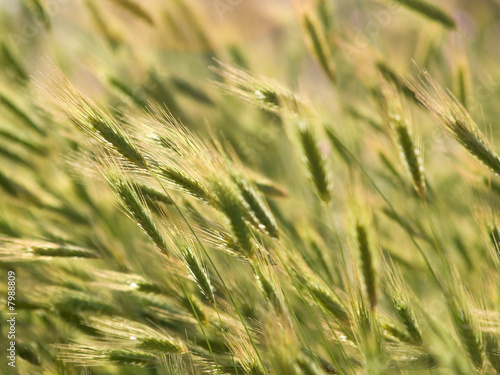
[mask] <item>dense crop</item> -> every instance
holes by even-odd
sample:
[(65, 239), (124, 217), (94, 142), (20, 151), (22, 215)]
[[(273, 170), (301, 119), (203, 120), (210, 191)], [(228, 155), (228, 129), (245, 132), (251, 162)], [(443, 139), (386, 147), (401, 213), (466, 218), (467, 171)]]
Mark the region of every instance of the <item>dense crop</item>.
[(364, 0), (256, 1), (134, 0), (0, 0), (0, 162), (1, 374), (251, 374), (255, 375), (396, 374), (500, 374), (500, 172), (497, 80), (500, 1)]

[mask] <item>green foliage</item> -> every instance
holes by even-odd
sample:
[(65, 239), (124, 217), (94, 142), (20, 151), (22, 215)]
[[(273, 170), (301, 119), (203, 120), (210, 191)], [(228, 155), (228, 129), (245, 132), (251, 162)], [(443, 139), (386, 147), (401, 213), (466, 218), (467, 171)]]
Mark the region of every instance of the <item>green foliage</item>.
[(273, 2), (177, 0), (168, 2), (131, 0), (85, 1), (25, 0), (17, 4), (0, 1), (0, 309), (0, 342), (8, 342), (7, 313), (16, 312), (16, 369), (0, 360), (0, 374), (229, 375), (500, 374), (500, 230), (500, 172), (498, 112), (498, 28), (493, 27), (498, 10), (497, 2), (433, 2), (426, 0)]

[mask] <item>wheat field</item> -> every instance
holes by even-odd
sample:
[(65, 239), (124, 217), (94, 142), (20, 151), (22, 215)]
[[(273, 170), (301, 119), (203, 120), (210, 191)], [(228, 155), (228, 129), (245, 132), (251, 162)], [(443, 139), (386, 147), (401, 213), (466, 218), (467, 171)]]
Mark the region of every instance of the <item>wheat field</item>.
[(0, 6), (0, 310), (1, 374), (219, 375), (500, 374), (500, 157), (499, 92), (500, 78), (500, 1), (490, 0), (2, 0)]

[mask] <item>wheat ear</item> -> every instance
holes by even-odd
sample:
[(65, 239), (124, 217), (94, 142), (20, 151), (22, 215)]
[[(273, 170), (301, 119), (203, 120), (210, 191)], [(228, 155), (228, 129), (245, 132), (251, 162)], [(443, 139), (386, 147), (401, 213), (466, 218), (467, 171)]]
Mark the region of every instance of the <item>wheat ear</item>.
[(500, 158), (490, 145), (470, 115), (449, 90), (445, 90), (424, 70), (420, 77), (420, 81), (412, 80), (410, 83), (419, 99), (431, 114), (436, 118), (440, 125), (472, 155), (495, 173), (500, 175)]
[(389, 129), (394, 142), (399, 150), (400, 158), (405, 170), (412, 181), (415, 190), (420, 197), (424, 200), (426, 188), (424, 173), (424, 169), (421, 150), (418, 146), (418, 142), (414, 138), (410, 120), (403, 101), (396, 89), (395, 86), (383, 81), (381, 85), (381, 94), (379, 98), (379, 102), (383, 118)]

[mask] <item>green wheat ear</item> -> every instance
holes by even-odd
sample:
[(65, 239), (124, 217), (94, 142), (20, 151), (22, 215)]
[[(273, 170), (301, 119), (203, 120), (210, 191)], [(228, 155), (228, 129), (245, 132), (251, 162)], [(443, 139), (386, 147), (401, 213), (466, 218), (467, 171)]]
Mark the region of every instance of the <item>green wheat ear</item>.
[(116, 48), (122, 41), (121, 35), (115, 30), (111, 27), (109, 20), (105, 18), (105, 14), (97, 5), (95, 1), (91, 0), (83, 0), (91, 16), (96, 27), (101, 34), (105, 36), (108, 42), (112, 48)]
[(0, 88), (0, 104), (4, 107), (15, 116), (20, 119), (23, 123), (40, 135), (46, 135), (46, 131), (33, 117), (29, 112), (29, 111), (24, 105), (20, 105), (8, 92), (3, 90), (3, 88)]
[(59, 359), (66, 363), (73, 363), (77, 365), (96, 366), (105, 366), (111, 364), (121, 366), (131, 366), (148, 367), (156, 365), (158, 361), (158, 355), (146, 351), (134, 349), (122, 348), (111, 348), (107, 346), (99, 346), (73, 345), (58, 345), (59, 353)]
[(374, 312), (367, 303), (363, 295), (362, 289), (357, 271), (354, 271), (354, 276), (353, 285), (349, 287), (353, 331), (355, 335), (358, 347), (363, 353), (364, 366), (369, 374), (382, 374), (386, 373), (387, 363), (385, 342), (383, 337), (378, 319)]
[(54, 91), (49, 91), (56, 104), (66, 115), (71, 122), (79, 128), (100, 142), (105, 147), (112, 150), (138, 167), (144, 169), (148, 168), (147, 162), (135, 143), (131, 138), (115, 120), (96, 105), (88, 98), (74, 87), (63, 75), (60, 71), (56, 71), (51, 82)]
[(211, 194), (208, 188), (201, 181), (196, 179), (192, 177), (175, 167), (167, 165), (160, 165), (158, 168), (160, 173), (160, 177), (164, 179), (170, 183), (175, 187), (180, 190), (185, 192), (190, 195), (204, 202), (212, 202)]
[(47, 30), (51, 30), (51, 21), (49, 13), (44, 1), (42, 0), (23, 0), (23, 1), (37, 19), (41, 19), (42, 22), (44, 26)]
[(99, 254), (93, 250), (70, 245), (63, 245), (54, 243), (50, 243), (38, 241), (26, 241), (3, 238), (0, 238), (0, 260), (5, 261), (31, 261), (58, 258), (72, 258), (91, 259), (100, 258)]
[(449, 300), (449, 306), (450, 312), (454, 326), (460, 341), (475, 368), (480, 372), (484, 367), (485, 363), (484, 344), (476, 323), (471, 313), (468, 309), (463, 307), (455, 300)]
[(125, 319), (112, 317), (92, 317), (85, 318), (88, 325), (93, 328), (101, 332), (112, 340), (123, 340), (127, 340), (138, 349), (151, 351), (155, 353), (181, 353), (186, 351), (185, 345), (182, 342), (167, 335), (158, 329), (152, 328), (144, 324)]
[(255, 248), (252, 239), (252, 234), (244, 218), (247, 216), (247, 211), (237, 191), (229, 184), (225, 183), (222, 181), (213, 181), (211, 184), (211, 188), (216, 197), (218, 206), (221, 212), (225, 215), (229, 222), (231, 230), (239, 248), (247, 257), (252, 258), (255, 252)]
[(419, 345), (423, 344), (422, 332), (420, 324), (410, 303), (402, 276), (395, 268), (394, 264), (391, 262), (384, 267), (388, 270), (389, 279), (385, 290), (385, 294), (392, 308), (399, 320), (403, 325), (413, 344)]
[(331, 55), (331, 53), (326, 42), (323, 38), (323, 34), (320, 30), (320, 24), (307, 14), (303, 16), (303, 23), (304, 29), (313, 53), (317, 59), (320, 65), (325, 73), (332, 82), (335, 82), (337, 75)]
[(155, 23), (152, 17), (146, 9), (139, 3), (134, 0), (107, 0), (109, 1), (124, 9), (124, 10), (128, 12), (132, 15), (144, 21), (150, 25), (153, 26)]
[(379, 102), (383, 118), (398, 149), (401, 161), (407, 174), (411, 179), (415, 190), (421, 199), (425, 199), (426, 188), (423, 163), (422, 154), (417, 142), (414, 138), (409, 116), (407, 112), (400, 96), (395, 87), (382, 80)]
[(307, 168), (309, 176), (315, 188), (318, 195), (323, 202), (329, 203), (332, 197), (330, 177), (326, 165), (326, 155), (321, 150), (316, 136), (311, 125), (303, 121), (299, 120), (297, 132), (302, 151), (303, 159)]
[(0, 42), (0, 52), (4, 59), (7, 63), (11, 70), (21, 83), (25, 83), (29, 80), (29, 76), (23, 63), (17, 55), (12, 49), (9, 44), (5, 42)]
[(492, 367), (500, 374), (500, 347), (496, 334), (491, 332), (488, 332), (484, 334), (483, 339), (485, 343), (485, 349), (486, 355)]
[(413, 80), (409, 83), (415, 92), (419, 100), (425, 107), (436, 119), (441, 126), (472, 155), (496, 174), (500, 174), (500, 156), (495, 152), (470, 115), (460, 102), (453, 95), (449, 90), (444, 90), (424, 69), (420, 76), (420, 80)]
[(414, 11), (431, 20), (435, 21), (439, 23), (445, 27), (451, 29), (456, 29), (456, 24), (453, 18), (441, 8), (434, 4), (425, 0), (391, 0)]
[(265, 266), (264, 266), (255, 262), (251, 264), (255, 275), (257, 283), (261, 292), (265, 298), (274, 309), (276, 314), (284, 314), (286, 311), (281, 295), (278, 289), (278, 284), (265, 269)]
[(375, 237), (372, 220), (366, 208), (361, 205), (358, 201), (353, 201), (351, 204), (349, 241), (353, 256), (357, 263), (362, 277), (365, 294), (367, 297), (371, 310), (376, 307), (378, 299), (378, 287), (379, 279), (377, 271), (377, 267), (379, 252)]
[(251, 182), (250, 180), (238, 175), (233, 175), (233, 180), (240, 191), (243, 199), (246, 203), (251, 211), (251, 214), (257, 222), (257, 226), (259, 230), (263, 230), (272, 237), (278, 239), (278, 228), (275, 219), (261, 195)]
[(182, 258), (191, 275), (205, 297), (213, 304), (215, 301), (214, 293), (214, 289), (208, 273), (205, 267), (203, 266), (199, 257), (192, 248), (192, 246), (190, 246), (184, 241), (179, 241), (179, 249), (181, 253)]
[(169, 255), (169, 251), (166, 240), (160, 231), (143, 198), (137, 194), (140, 190), (134, 182), (127, 181), (123, 175), (119, 172), (118, 173), (111, 171), (107, 176), (108, 181), (111, 188), (118, 195), (127, 211), (127, 212), (131, 217), (158, 248), (164, 254)]

